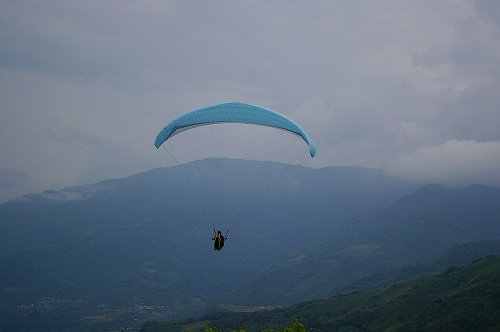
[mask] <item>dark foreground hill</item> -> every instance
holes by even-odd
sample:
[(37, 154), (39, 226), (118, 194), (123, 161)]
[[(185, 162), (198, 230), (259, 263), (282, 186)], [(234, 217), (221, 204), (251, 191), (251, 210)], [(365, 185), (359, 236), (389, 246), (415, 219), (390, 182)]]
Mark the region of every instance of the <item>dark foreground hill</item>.
[(250, 332), (268, 329), (278, 330), (288, 325), (291, 317), (297, 318), (306, 328), (321, 331), (484, 331), (488, 330), (495, 331), (500, 330), (500, 257), (490, 256), (474, 262), (466, 267), (451, 267), (439, 274), (421, 277), (417, 279), (374, 290), (337, 296), (327, 299), (301, 303), (285, 309), (279, 309), (249, 313), (221, 313), (201, 319), (180, 324), (152, 323), (144, 325), (141, 332), (182, 331), (186, 329), (193, 331), (202, 331), (204, 326), (216, 327), (224, 331), (244, 329)]

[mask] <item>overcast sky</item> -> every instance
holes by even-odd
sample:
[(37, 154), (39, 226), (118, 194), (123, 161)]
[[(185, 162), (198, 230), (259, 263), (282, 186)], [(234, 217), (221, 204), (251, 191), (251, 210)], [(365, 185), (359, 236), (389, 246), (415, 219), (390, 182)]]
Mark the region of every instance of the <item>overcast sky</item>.
[(172, 118), (194, 108), (230, 101), (238, 101), (270, 108), (291, 118), (307, 131), (318, 147), (313, 167), (354, 165), (379, 169), (407, 179), (456, 186), (473, 182), (500, 186), (500, 2), (495, 0), (467, 1), (452, 0), (384, 1), (153, 1), (36, 1), (0, 0), (0, 202), (28, 193), (123, 177), (165, 165), (153, 145), (156, 134)]

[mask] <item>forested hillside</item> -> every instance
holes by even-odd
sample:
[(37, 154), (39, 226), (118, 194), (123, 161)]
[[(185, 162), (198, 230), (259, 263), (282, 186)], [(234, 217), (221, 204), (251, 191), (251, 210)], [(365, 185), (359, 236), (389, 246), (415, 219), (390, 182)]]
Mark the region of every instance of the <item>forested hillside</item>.
[(309, 330), (328, 331), (379, 331), (394, 330), (427, 331), (483, 331), (500, 329), (500, 257), (492, 256), (479, 260), (466, 267), (450, 267), (442, 273), (392, 285), (388, 287), (336, 296), (332, 298), (301, 303), (288, 308), (248, 313), (221, 313), (195, 321), (191, 321), (180, 324), (154, 323), (144, 325), (141, 332), (180, 331), (186, 329), (193, 331), (203, 331), (203, 326), (211, 326), (227, 331), (231, 330), (262, 331), (266, 329), (278, 330), (288, 325), (290, 318), (294, 317)]
[(448, 190), (435, 185), (429, 185), (399, 199), (391, 206), (353, 218), (343, 223), (327, 236), (306, 246), (300, 246), (286, 256), (289, 261), (279, 270), (273, 271), (222, 298), (220, 303), (233, 303), (251, 305), (287, 305), (303, 300), (320, 298), (333, 293), (353, 280), (394, 267), (408, 266), (436, 259), (457, 245), (482, 240), (500, 240), (500, 190), (492, 187), (478, 186)]
[[(385, 176), (381, 171), (352, 167), (330, 167), (316, 170), (295, 165), (275, 180), (273, 186), (253, 197), (229, 232), (225, 247), (220, 253), (213, 250), (211, 224), (207, 218), (203, 200), (195, 200), (186, 183), (186, 177), (180, 166), (154, 170), (123, 179), (110, 180), (97, 184), (24, 196), (0, 206), (0, 312), (3, 330), (96, 330), (139, 327), (143, 321), (158, 320), (174, 321), (220, 310), (251, 306), (286, 306), (331, 295), (343, 289), (359, 289), (352, 281), (395, 267), (407, 267), (437, 258), (455, 246), (474, 241), (500, 240), (500, 189), (478, 185), (452, 190), (434, 186), (426, 186), (417, 191), (413, 185)], [(265, 166), (272, 169), (281, 165), (237, 160), (204, 160), (204, 169), (222, 165), (234, 171), (225, 173), (232, 180), (218, 187), (222, 198), (238, 193), (239, 169)], [(481, 250), (482, 255), (493, 252)]]

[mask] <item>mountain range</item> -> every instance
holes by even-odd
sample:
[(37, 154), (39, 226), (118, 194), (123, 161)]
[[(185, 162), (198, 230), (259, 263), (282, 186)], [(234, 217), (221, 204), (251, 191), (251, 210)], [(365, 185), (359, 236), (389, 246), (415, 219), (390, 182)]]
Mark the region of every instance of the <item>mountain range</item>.
[[(485, 240), (500, 240), (500, 189), (477, 185), (455, 189), (446, 189), (433, 184), (422, 187), (386, 176), (381, 171), (356, 167), (332, 167), (313, 169), (300, 166), (283, 166), (275, 163), (206, 159), (195, 166), (208, 174), (224, 174), (224, 181), (205, 181), (201, 195), (196, 189), (197, 180), (185, 165), (156, 169), (126, 178), (104, 181), (100, 183), (27, 195), (0, 205), (0, 313), (6, 330), (12, 330), (22, 321), (21, 331), (37, 325), (41, 329), (70, 330), (77, 325), (79, 330), (135, 326), (146, 320), (158, 319), (171, 320), (193, 317), (231, 305), (279, 306), (325, 297), (355, 288), (354, 281), (389, 269), (408, 267), (435, 259), (458, 245)], [(219, 253), (212, 249), (212, 227), (230, 229), (225, 247)], [(238, 211), (235, 221), (214, 219), (216, 208), (207, 214), (206, 204), (220, 208), (222, 217), (227, 210)], [(272, 175), (257, 182), (241, 176), (241, 170), (258, 170), (259, 175), (262, 169)], [(233, 197), (245, 197), (243, 206)]]

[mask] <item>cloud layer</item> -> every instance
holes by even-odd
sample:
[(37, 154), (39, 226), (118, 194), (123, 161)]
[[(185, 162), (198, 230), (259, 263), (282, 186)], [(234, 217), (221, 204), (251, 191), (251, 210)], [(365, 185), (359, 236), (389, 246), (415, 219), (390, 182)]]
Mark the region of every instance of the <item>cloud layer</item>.
[(418, 182), (425, 183), (439, 182), (451, 186), (461, 186), (466, 185), (472, 182), (479, 183), (486, 183), (500, 187), (500, 175), (498, 171), (498, 165), (500, 165), (500, 142), (487, 142), (465, 141), (450, 140), (436, 147), (428, 147), (418, 148), (411, 154), (401, 156), (394, 161), (388, 168), (389, 173)]
[(500, 95), (500, 7), (493, 1), (384, 1), (370, 2), (230, 1), (193, 1), (108, 1), (62, 2), (6, 1), (0, 3), (0, 168), (0, 202), (20, 194), (121, 177), (162, 165), (162, 159), (151, 144), (160, 128), (174, 117), (191, 109), (220, 102), (239, 101), (267, 107), (289, 116), (303, 127), (316, 142), (318, 150), (313, 166), (356, 165), (381, 169), (409, 179), (459, 185), (475, 182), (499, 186)]

